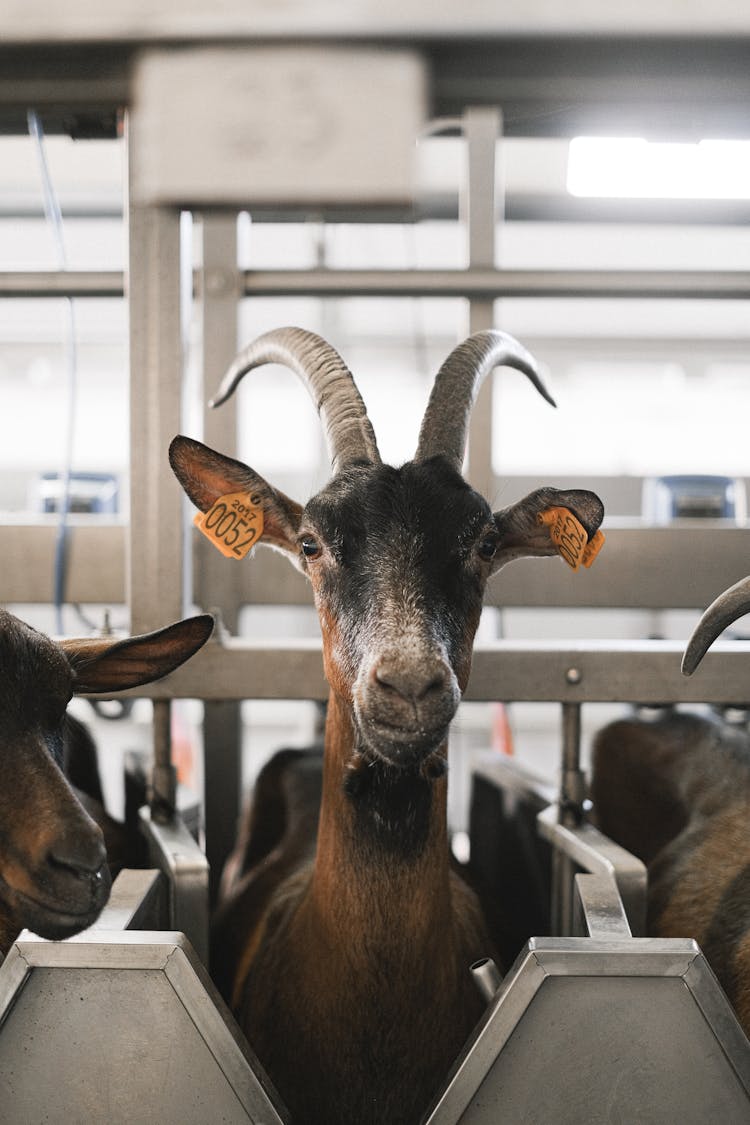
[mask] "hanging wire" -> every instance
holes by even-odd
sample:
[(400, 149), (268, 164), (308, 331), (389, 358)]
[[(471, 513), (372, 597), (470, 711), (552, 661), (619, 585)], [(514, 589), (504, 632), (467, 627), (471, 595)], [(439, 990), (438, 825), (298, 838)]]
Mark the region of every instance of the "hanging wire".
[[(78, 359), (75, 303), (68, 296), (65, 300), (66, 316), (65, 351), (65, 364), (67, 380), (67, 405), (64, 422), (63, 459), (59, 479), (58, 519), (54, 558), (54, 602), (57, 634), (63, 634), (63, 608), (65, 601), (68, 553), (68, 518), (70, 506), (72, 469), (75, 441), (75, 426), (78, 386)], [(27, 115), (28, 132), (34, 143), (41, 182), (45, 216), (53, 238), (59, 270), (68, 269), (61, 210), (47, 161), (42, 124), (35, 110), (28, 110)]]

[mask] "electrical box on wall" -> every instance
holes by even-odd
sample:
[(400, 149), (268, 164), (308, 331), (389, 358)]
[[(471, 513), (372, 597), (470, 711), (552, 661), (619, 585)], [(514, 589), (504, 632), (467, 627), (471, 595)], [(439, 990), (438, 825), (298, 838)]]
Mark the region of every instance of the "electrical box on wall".
[(337, 46), (263, 46), (209, 47), (145, 51), (135, 65), (131, 122), (132, 197), (138, 203), (185, 206), (284, 207), (410, 206), (413, 195), (416, 141), (426, 115), (426, 64), (417, 51)]

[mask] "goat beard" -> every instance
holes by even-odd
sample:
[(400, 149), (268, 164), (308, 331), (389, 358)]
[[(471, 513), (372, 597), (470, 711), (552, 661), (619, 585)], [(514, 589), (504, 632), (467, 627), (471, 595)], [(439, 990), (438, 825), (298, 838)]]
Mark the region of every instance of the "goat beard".
[(357, 796), (372, 782), (368, 772), (377, 766), (391, 767), (404, 776), (412, 775), (428, 782), (433, 782), (445, 776), (448, 767), (446, 757), (439, 749), (432, 752), (418, 762), (401, 767), (397, 767), (366, 747), (356, 747), (346, 765), (344, 788), (348, 795)]

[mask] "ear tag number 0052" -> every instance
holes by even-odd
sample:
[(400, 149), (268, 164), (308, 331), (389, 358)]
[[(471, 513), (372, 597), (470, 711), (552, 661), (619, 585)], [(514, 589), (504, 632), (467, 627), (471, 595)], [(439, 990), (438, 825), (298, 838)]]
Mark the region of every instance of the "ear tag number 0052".
[(261, 497), (242, 491), (221, 496), (207, 512), (199, 512), (194, 518), (194, 524), (225, 557), (243, 559), (252, 548), (261, 538), (264, 524)]
[(584, 528), (568, 508), (558, 507), (547, 509), (538, 515), (539, 522), (548, 526), (550, 537), (564, 561), (576, 572), (582, 565), (587, 568), (592, 565), (605, 540), (603, 533), (598, 529), (590, 541)]

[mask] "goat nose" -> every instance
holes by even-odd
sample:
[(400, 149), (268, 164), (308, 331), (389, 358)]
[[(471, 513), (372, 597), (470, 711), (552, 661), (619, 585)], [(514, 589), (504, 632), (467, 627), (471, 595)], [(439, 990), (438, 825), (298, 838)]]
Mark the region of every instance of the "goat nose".
[(102, 834), (98, 831), (82, 834), (69, 834), (58, 837), (49, 848), (47, 856), (48, 863), (53, 867), (65, 869), (82, 876), (95, 875), (101, 870), (106, 861), (106, 851)]
[(409, 703), (419, 703), (432, 694), (442, 692), (449, 682), (450, 674), (448, 666), (442, 660), (403, 661), (395, 657), (383, 657), (375, 664), (371, 674), (374, 681), (380, 688), (393, 692)]

